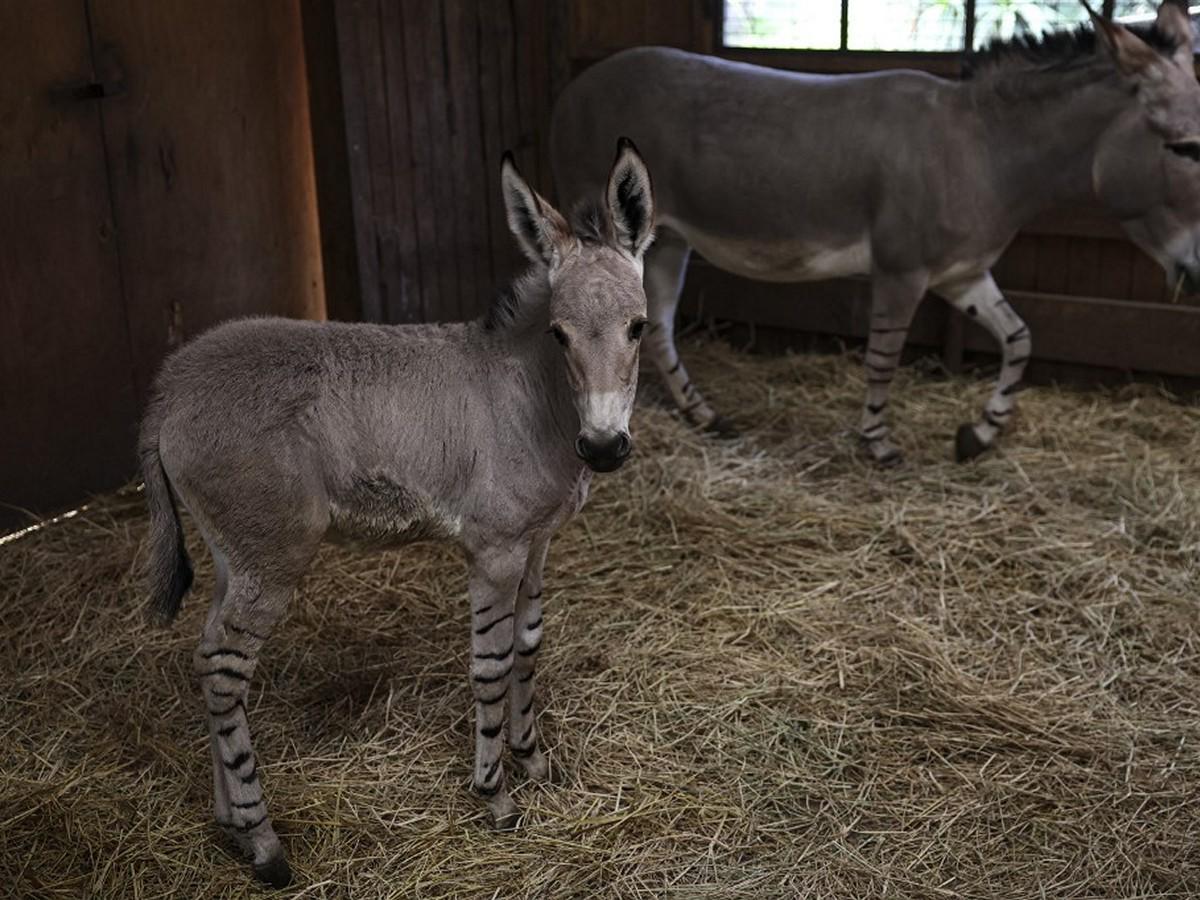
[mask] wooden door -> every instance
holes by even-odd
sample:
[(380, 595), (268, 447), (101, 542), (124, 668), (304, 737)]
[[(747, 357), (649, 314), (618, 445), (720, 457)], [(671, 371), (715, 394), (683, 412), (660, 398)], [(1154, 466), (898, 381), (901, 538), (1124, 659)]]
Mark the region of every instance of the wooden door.
[(129, 327), (121, 296), (121, 275), (106, 173), (99, 104), (87, 86), (94, 83), (85, 10), (81, 0), (41, 0), (37, 3), (0, 3), (0, 34), (7, 36), (0, 58), (0, 527), (25, 520), (24, 510), (54, 510), (81, 498), (86, 492), (115, 486), (129, 475), (133, 456), (133, 430), (137, 415)]

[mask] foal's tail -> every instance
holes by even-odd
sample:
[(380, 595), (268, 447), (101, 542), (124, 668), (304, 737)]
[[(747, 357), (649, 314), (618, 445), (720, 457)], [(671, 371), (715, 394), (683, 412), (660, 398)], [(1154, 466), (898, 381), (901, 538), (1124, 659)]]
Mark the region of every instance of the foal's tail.
[(143, 422), (139, 442), (139, 452), (146, 499), (150, 514), (148, 578), (149, 584), (149, 610), (151, 618), (169, 624), (177, 616), (184, 596), (192, 584), (193, 570), (185, 548), (182, 528), (173, 492), (162, 463), (159, 448), (159, 434), (163, 417), (161, 399), (155, 398), (150, 404)]

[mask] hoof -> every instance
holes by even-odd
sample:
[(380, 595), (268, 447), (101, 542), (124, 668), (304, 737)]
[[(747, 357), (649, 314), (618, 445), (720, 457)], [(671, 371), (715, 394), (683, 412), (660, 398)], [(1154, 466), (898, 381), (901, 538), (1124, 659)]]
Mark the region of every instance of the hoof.
[(703, 433), (714, 436), (720, 439), (729, 440), (740, 437), (740, 433), (731, 420), (724, 416), (719, 415), (702, 427)]
[(903, 454), (899, 449), (894, 448), (890, 448), (874, 459), (876, 463), (880, 468), (895, 468), (901, 465), (904, 459)]
[(545, 757), (540, 750), (536, 750), (529, 756), (524, 758), (518, 757), (514, 754), (514, 759), (525, 773), (527, 777), (536, 782), (545, 782), (549, 780), (549, 764)]
[(517, 830), (518, 825), (521, 817), (519, 812), (513, 812), (494, 818), (494, 824), (495, 830), (499, 832), (511, 832)]
[(253, 869), (255, 877), (260, 881), (274, 888), (283, 888), (289, 886), (292, 880), (292, 873), (283, 852), (279, 852), (275, 856), (263, 863), (254, 865)]
[(955, 438), (955, 458), (957, 462), (964, 462), (976, 458), (988, 449), (989, 445), (982, 442), (978, 437), (972, 425), (964, 424), (958, 428)]

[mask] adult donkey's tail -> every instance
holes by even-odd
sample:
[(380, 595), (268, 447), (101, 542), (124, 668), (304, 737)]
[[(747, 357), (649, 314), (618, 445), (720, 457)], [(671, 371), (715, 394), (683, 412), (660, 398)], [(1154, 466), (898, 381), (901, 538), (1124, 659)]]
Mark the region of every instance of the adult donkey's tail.
[(161, 401), (156, 397), (150, 403), (142, 427), (139, 442), (139, 452), (146, 499), (150, 514), (148, 578), (150, 616), (164, 623), (172, 622), (180, 610), (183, 597), (190, 588), (193, 578), (193, 571), (184, 544), (182, 528), (172, 489), (162, 464), (159, 448), (159, 434), (163, 416)]

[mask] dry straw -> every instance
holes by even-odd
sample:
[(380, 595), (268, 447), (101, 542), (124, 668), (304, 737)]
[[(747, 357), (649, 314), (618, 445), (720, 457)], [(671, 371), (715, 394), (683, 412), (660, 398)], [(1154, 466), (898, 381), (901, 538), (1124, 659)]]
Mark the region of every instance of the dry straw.
[[(694, 376), (746, 429), (742, 440), (717, 444), (684, 428), (649, 385), (635, 419), (636, 460), (617, 476), (598, 478), (589, 508), (554, 543), (548, 568), (540, 720), (558, 783), (515, 787), (527, 820), (514, 835), (489, 832), (483, 807), (469, 795), (471, 723), (464, 569), (452, 549), (431, 545), (372, 555), (325, 547), (266, 654), (249, 711), (269, 797), (303, 897), (1127, 897), (1200, 895), (1200, 598), (1198, 594), (1200, 411), (1143, 387), (1102, 394), (1030, 389), (1002, 451), (965, 467), (949, 462), (954, 426), (977, 411), (985, 385), (902, 373), (892, 408), (908, 463), (886, 472), (865, 463), (848, 433), (864, 388), (856, 360), (836, 355), (755, 359), (709, 343), (686, 351)], [(0, 548), (0, 891), (24, 897), (233, 897), (259, 894), (210, 821), (210, 770), (198, 692), (189, 667), (212, 576), (205, 560), (178, 625), (164, 632), (143, 625), (140, 568), (145, 519), (139, 494), (100, 497), (85, 513)]]

